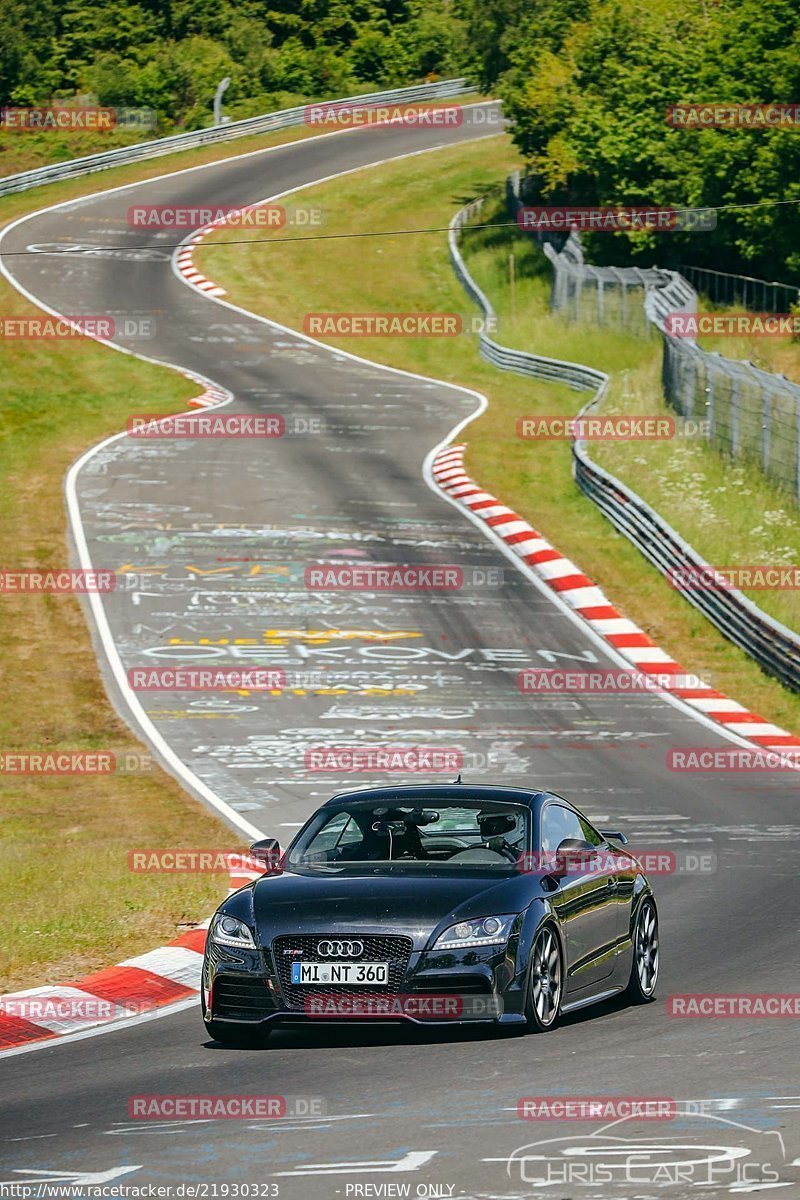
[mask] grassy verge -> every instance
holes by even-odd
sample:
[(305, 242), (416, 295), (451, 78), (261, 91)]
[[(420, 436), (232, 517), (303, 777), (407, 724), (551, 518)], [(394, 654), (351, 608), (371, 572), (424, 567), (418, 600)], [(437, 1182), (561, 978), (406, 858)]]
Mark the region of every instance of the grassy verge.
[[(0, 178), (13, 174), (147, 141), (191, 131), (184, 128), (162, 123), (157, 131), (124, 127), (99, 129), (84, 128), (34, 129), (0, 127)], [(232, 120), (258, 115), (262, 112), (297, 106), (308, 102), (308, 97), (285, 93), (274, 97), (271, 101), (266, 97), (262, 98), (262, 109), (254, 111), (232, 111)]]
[[(721, 336), (705, 335), (698, 338), (698, 344), (706, 351), (719, 353), (729, 358), (748, 361), (766, 371), (783, 375), (796, 382), (800, 382), (800, 338), (785, 336), (761, 336), (753, 334), (748, 336)], [(701, 297), (699, 308), (701, 312), (730, 313), (745, 316), (753, 316), (741, 307), (715, 305)]]
[[(754, 464), (730, 462), (701, 438), (678, 437), (670, 441), (601, 443), (592, 448), (592, 457), (634, 489), (714, 565), (799, 563), (800, 559), (800, 522), (795, 499), (771, 483)], [(550, 267), (535, 243), (512, 229), (467, 231), (463, 247), (472, 273), (490, 297), (498, 315), (500, 342), (560, 358), (575, 359), (610, 373), (611, 382), (604, 413), (675, 415), (661, 398), (661, 338), (654, 332), (637, 336), (608, 326), (569, 322), (549, 311)], [(790, 627), (800, 631), (800, 595), (795, 591), (755, 591), (745, 593), (765, 610)], [(516, 306), (512, 316), (507, 256), (514, 252), (516, 271)], [(479, 218), (483, 222), (506, 221), (505, 209), (495, 203)]]
[[(568, 389), (497, 372), (479, 359), (473, 340), (344, 338), (329, 342), (379, 361), (477, 388), (490, 396), (489, 411), (468, 429), (468, 468), (483, 485), (495, 491), (587, 570), (626, 613), (675, 656), (753, 709), (788, 727), (800, 730), (800, 698), (792, 697), (725, 640), (668, 585), (576, 489), (571, 478), (569, 447), (561, 442), (524, 443), (515, 434), (516, 418), (534, 413), (573, 414), (583, 401)], [(223, 245), (224, 233), (208, 241), (197, 257), (202, 270), (224, 286), (236, 303), (302, 329), (304, 314), (317, 311), (470, 311), (450, 266), (443, 234), (320, 242), (303, 246), (303, 240), (264, 247), (260, 240), (236, 251)], [(515, 165), (515, 152), (506, 139), (501, 138), (437, 153), (434, 172), (426, 156), (376, 168), (305, 192), (306, 197), (326, 207), (329, 217), (326, 233), (442, 226), (466, 200), (497, 188), (507, 169)], [(530, 250), (511, 229), (466, 233), (469, 266), (498, 302), (502, 342), (526, 346), (555, 357), (576, 358), (619, 372), (616, 388), (622, 396), (637, 378), (657, 386), (657, 342), (589, 327), (579, 329), (544, 313), (547, 291), (542, 272), (520, 268)], [(507, 238), (514, 238), (519, 279), (514, 322), (497, 292), (507, 269)]]
[[(51, 778), (34, 775), (0, 775), (0, 828), (3, 845), (4, 930), (0, 945), (0, 990), (69, 978), (146, 950), (176, 935), (182, 923), (198, 920), (225, 894), (224, 876), (130, 874), (127, 851), (140, 846), (230, 846), (239, 840), (185, 794), (172, 779), (156, 768), (139, 773)], [(145, 397), (148, 411), (176, 411), (198, 388), (177, 374), (115, 353), (88, 340), (5, 342), (3, 395), (0, 416), (0, 559), (7, 570), (62, 567), (67, 564), (63, 480), (67, 466), (88, 446), (123, 427), (134, 397)], [(121, 758), (144, 750), (111, 707), (102, 686), (86, 622), (75, 596), (3, 594), (0, 634), (0, 676), (7, 701), (0, 714), (0, 745), (3, 751), (112, 750)], [(19, 315), (35, 311), (4, 282), (0, 283), (2, 311)]]

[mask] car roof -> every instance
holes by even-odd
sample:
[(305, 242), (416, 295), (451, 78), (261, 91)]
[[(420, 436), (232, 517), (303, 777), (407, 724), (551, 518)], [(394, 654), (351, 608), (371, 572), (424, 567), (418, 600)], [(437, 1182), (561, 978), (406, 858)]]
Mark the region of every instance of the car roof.
[(544, 793), (539, 789), (530, 789), (501, 786), (471, 785), (463, 782), (437, 785), (394, 785), (386, 787), (356, 790), (337, 793), (321, 807), (333, 807), (355, 800), (384, 800), (388, 801), (431, 800), (468, 800), (493, 801), (523, 804), (532, 807), (534, 803)]

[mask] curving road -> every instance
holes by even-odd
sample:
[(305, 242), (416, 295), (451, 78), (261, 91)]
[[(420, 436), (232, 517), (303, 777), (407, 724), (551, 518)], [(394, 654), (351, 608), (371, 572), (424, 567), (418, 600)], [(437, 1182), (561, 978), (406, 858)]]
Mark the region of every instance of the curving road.
[[(616, 662), (544, 589), (536, 589), (463, 515), (425, 484), (423, 461), (479, 404), (475, 394), (373, 366), (196, 293), (173, 273), (170, 252), (143, 253), (141, 247), (175, 237), (134, 231), (125, 224), (129, 203), (247, 204), (390, 158), (485, 135), (485, 126), (471, 121), (450, 130), (367, 129), (304, 141), (88, 197), (20, 220), (0, 240), (3, 269), (37, 303), (68, 315), (156, 316), (155, 337), (120, 344), (208, 379), (232, 394), (226, 412), (283, 414), (288, 435), (273, 441), (109, 441), (74, 471), (74, 508), (92, 561), (129, 577), (93, 614), (109, 690), (122, 711), (200, 798), (228, 806), (232, 822), (286, 838), (319, 801), (354, 778), (304, 769), (309, 746), (382, 742), (460, 748), (468, 780), (532, 784), (562, 791), (595, 817), (628, 830), (636, 846), (716, 852), (717, 871), (673, 876), (658, 882), (664, 951), (660, 997), (682, 992), (790, 992), (797, 983), (797, 783), (779, 775), (685, 777), (665, 769), (670, 745), (722, 745), (725, 739), (683, 708), (652, 695), (549, 697), (519, 694), (515, 674), (526, 664)], [(447, 1032), (346, 1029), (280, 1033), (264, 1051), (230, 1050), (207, 1042), (195, 1008), (0, 1061), (0, 1156), (6, 1181), (106, 1178), (129, 1185), (211, 1182), (275, 1184), (283, 1197), (687, 1194), (687, 1164), (714, 1157), (709, 1145), (737, 1148), (740, 1186), (768, 1161), (785, 1195), (800, 1194), (796, 1026), (791, 1021), (673, 1020), (658, 1003), (633, 1011), (614, 1004), (574, 1016), (545, 1038), (505, 1039)], [(683, 1166), (684, 1176), (640, 1173), (636, 1182), (587, 1174), (585, 1183), (539, 1188), (531, 1161), (506, 1163), (513, 1150), (535, 1141), (568, 1139), (533, 1152), (558, 1166), (566, 1149), (589, 1169), (588, 1135), (596, 1126), (522, 1123), (514, 1112), (520, 1096), (612, 1094), (707, 1102), (706, 1113), (649, 1129), (614, 1129), (616, 1136), (656, 1139), (649, 1160)], [(270, 665), (286, 670), (289, 687), (279, 696), (208, 697), (152, 692), (139, 703), (119, 686), (120, 670), (177, 659), (191, 662)], [(306, 591), (306, 567), (355, 559), (459, 565), (467, 582), (459, 593), (373, 594)], [(279, 1121), (130, 1122), (131, 1094), (282, 1094), (314, 1103)], [(690, 1182), (697, 1197), (731, 1191), (737, 1172), (695, 1167)]]

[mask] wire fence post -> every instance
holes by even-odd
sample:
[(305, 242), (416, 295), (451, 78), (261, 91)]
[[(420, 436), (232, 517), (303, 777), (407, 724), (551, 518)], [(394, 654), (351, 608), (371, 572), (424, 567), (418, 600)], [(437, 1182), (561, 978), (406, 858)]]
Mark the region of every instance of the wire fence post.
[[(740, 450), (739, 409), (739, 393), (740, 383), (739, 376), (734, 374), (731, 383), (731, 423), (730, 446), (732, 457), (735, 458), (739, 456)], [(800, 406), (798, 406), (798, 418), (800, 421)]]

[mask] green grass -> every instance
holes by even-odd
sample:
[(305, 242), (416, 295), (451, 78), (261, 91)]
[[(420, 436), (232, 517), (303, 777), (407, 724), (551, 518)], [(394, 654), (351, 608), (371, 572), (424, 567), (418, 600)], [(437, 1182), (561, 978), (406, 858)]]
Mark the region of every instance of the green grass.
[[(668, 441), (595, 443), (591, 457), (634, 489), (714, 565), (789, 564), (800, 562), (800, 525), (796, 500), (769, 481), (753, 463), (733, 463), (699, 437), (678, 437)], [(510, 229), (466, 231), (463, 245), (470, 269), (498, 311), (500, 342), (555, 357), (575, 360), (608, 372), (612, 379), (603, 412), (676, 416), (661, 398), (661, 338), (654, 332), (635, 335), (607, 326), (572, 322), (549, 312), (550, 265), (533, 240)], [(745, 594), (788, 627), (800, 630), (800, 598), (795, 591), (751, 591)], [(512, 315), (507, 262), (511, 251), (515, 256), (517, 278), (515, 319)], [(489, 222), (505, 220), (505, 209), (495, 203), (478, 220)], [(639, 302), (633, 292), (631, 310)]]
[[(186, 794), (170, 777), (156, 769), (141, 774), (58, 778), (0, 775), (0, 834), (3, 844), (4, 929), (0, 945), (0, 990), (70, 978), (153, 947), (176, 935), (181, 923), (202, 919), (226, 891), (225, 876), (132, 875), (127, 868), (127, 851), (138, 846), (232, 846), (240, 841)], [(123, 427), (133, 407), (162, 412), (179, 410), (198, 389), (178, 374), (120, 355), (89, 341), (16, 341), (3, 344), (4, 380), (0, 417), (0, 560), (6, 570), (65, 566), (68, 562), (62, 489), (66, 468), (87, 447)], [(1, 597), (0, 678), (6, 701), (0, 713), (0, 747), (4, 751), (71, 749), (111, 749), (119, 755), (144, 750), (112, 708), (102, 686), (86, 622), (77, 598), (66, 595), (5, 594)], [(34, 312), (4, 281), (0, 293), (4, 313)]]
[[(698, 338), (698, 344), (705, 350), (719, 353), (729, 358), (748, 361), (766, 371), (783, 375), (796, 382), (800, 382), (800, 337), (778, 336), (725, 336), (704, 335)], [(706, 312), (746, 314), (747, 310), (741, 307), (716, 305), (701, 297), (699, 311)]]
[[(532, 414), (574, 415), (586, 398), (566, 388), (497, 372), (478, 357), (474, 339), (325, 339), (368, 358), (476, 388), (490, 398), (489, 411), (466, 430), (468, 469), (483, 486), (497, 493), (588, 572), (618, 606), (676, 658), (754, 710), (787, 727), (800, 730), (800, 698), (790, 695), (709, 625), (586, 500), (572, 482), (569, 446), (560, 442), (526, 442), (516, 438), (516, 418)], [(196, 253), (200, 269), (224, 286), (235, 303), (300, 329), (308, 311), (441, 311), (470, 313), (469, 305), (449, 263), (445, 235), (439, 234), (318, 242), (304, 246), (302, 241), (264, 246), (268, 233), (247, 247), (226, 247), (221, 232)], [(631, 388), (657, 392), (659, 340), (569, 323), (546, 312), (548, 288), (542, 269), (532, 262), (530, 242), (512, 229), (466, 232), (467, 263), (491, 294), (500, 318), (499, 341), (553, 356), (576, 359), (616, 373), (611, 403), (622, 403)], [(463, 202), (499, 188), (507, 170), (516, 165), (515, 150), (503, 136), (438, 153), (434, 164), (425, 156), (379, 167), (301, 193), (304, 199), (328, 209), (327, 233), (444, 226)], [(511, 319), (507, 280), (508, 252), (513, 245), (518, 277), (515, 319)], [(495, 205), (480, 220), (508, 219)]]

